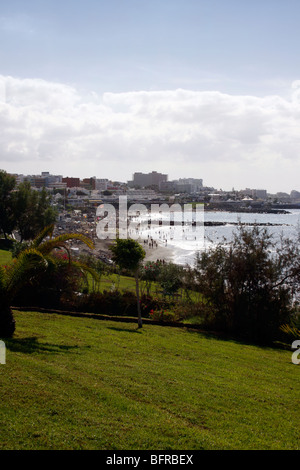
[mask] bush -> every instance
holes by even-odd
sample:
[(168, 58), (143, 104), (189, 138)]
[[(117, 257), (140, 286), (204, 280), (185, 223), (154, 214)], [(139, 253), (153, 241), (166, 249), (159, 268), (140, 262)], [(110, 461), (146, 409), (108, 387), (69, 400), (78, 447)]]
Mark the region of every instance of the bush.
[[(121, 291), (116, 289), (113, 291), (108, 291), (87, 293), (82, 295), (76, 300), (76, 304), (72, 305), (74, 310), (79, 311), (105, 315), (126, 316), (137, 317), (137, 299), (135, 294), (131, 291)], [(151, 310), (166, 309), (169, 307), (169, 303), (160, 300), (149, 296), (141, 296), (140, 306), (143, 317), (151, 317), (150, 313)]]
[(176, 318), (176, 321), (182, 321), (186, 320), (186, 321), (204, 325), (208, 328), (214, 325), (212, 321), (212, 314), (211, 309), (207, 303), (199, 301), (190, 301), (188, 302), (184, 301), (180, 301), (172, 305), (172, 310), (174, 314), (174, 318)]
[(293, 292), (295, 277), (299, 273), (295, 268), (295, 256), (292, 260), (290, 244), (282, 245), (280, 251), (275, 249), (275, 245), (266, 230), (260, 230), (256, 226), (251, 230), (247, 230), (240, 225), (232, 243), (227, 246), (220, 244), (215, 248), (198, 255), (194, 272), (197, 288), (204, 295), (211, 312), (206, 321), (209, 327), (229, 333), (257, 343), (271, 343), (276, 340), (281, 325), (288, 322), (293, 312)]
[(150, 317), (150, 312), (153, 310), (157, 310), (161, 308), (167, 308), (169, 305), (169, 303), (160, 299), (153, 297), (149, 295), (143, 295), (141, 298), (141, 310), (144, 317)]
[(108, 291), (98, 292), (82, 295), (79, 299), (76, 306), (76, 310), (86, 312), (106, 315), (127, 316), (137, 316), (137, 303), (136, 296), (133, 292), (127, 291), (122, 292), (118, 290), (114, 290), (113, 292)]
[(155, 310), (151, 310), (150, 313), (150, 318), (156, 321), (165, 322), (172, 322), (177, 321), (176, 315), (175, 314), (173, 310), (170, 310), (162, 308), (161, 309)]
[(39, 279), (38, 283), (31, 283), (30, 279), (26, 281), (13, 300), (14, 306), (33, 306), (47, 308), (57, 308), (72, 309), (72, 306), (76, 304), (78, 296), (84, 282), (81, 271), (74, 265), (69, 263), (66, 259), (57, 257), (55, 263), (49, 263), (47, 270), (39, 275)]
[(166, 263), (161, 266), (159, 274), (158, 279), (157, 279), (163, 291), (163, 295), (174, 296), (175, 294), (183, 284), (182, 282), (183, 278), (183, 267), (176, 265), (172, 263)]

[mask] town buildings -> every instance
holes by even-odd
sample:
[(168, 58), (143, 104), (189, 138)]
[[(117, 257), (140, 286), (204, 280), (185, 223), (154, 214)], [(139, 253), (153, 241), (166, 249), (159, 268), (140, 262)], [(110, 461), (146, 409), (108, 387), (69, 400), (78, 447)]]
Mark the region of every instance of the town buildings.
[(220, 207), (237, 204), (245, 206), (275, 204), (292, 204), (300, 207), (300, 191), (292, 190), (290, 194), (279, 192), (275, 194), (269, 194), (266, 189), (248, 188), (237, 191), (233, 189), (230, 191), (218, 190), (212, 187), (203, 186), (203, 179), (197, 178), (181, 178), (169, 181), (168, 175), (154, 171), (147, 173), (135, 172), (131, 181), (124, 182), (112, 181), (107, 178), (99, 178), (95, 176), (81, 179), (80, 176), (72, 176), (54, 175), (46, 170), (39, 175), (29, 175), (15, 174), (17, 184), (27, 181), (37, 190), (44, 188), (56, 195), (56, 201), (60, 201), (59, 193), (66, 198), (72, 205), (80, 205), (84, 201), (116, 201), (120, 195), (127, 196), (128, 200), (133, 202), (167, 200), (188, 201), (190, 200), (216, 204)]
[(154, 186), (159, 187), (160, 184), (167, 181), (168, 179), (168, 175), (166, 174), (159, 173), (155, 171), (150, 172), (152, 173), (142, 173), (140, 172), (134, 173), (132, 181), (128, 181), (128, 185), (131, 187), (136, 188), (141, 188), (152, 187)]

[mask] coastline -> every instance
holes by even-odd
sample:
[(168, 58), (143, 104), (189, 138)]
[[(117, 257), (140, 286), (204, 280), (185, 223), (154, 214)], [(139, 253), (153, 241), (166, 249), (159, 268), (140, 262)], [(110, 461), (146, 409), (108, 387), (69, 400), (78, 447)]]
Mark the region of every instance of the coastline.
[(175, 254), (175, 248), (170, 246), (163, 245), (158, 243), (153, 248), (146, 245), (141, 241), (138, 240), (144, 250), (145, 250), (146, 254), (145, 258), (145, 262), (150, 261), (154, 261), (161, 260), (167, 262), (171, 262), (174, 260)]
[[(255, 226), (264, 227), (271, 233), (274, 238), (282, 234), (287, 237), (293, 238), (300, 223), (300, 211), (298, 210), (288, 214), (247, 214), (216, 211), (207, 214), (207, 220), (204, 221), (204, 233), (198, 231), (193, 239), (189, 236), (191, 227), (182, 228), (186, 235), (185, 240), (172, 237), (170, 232), (159, 227), (153, 232), (145, 230), (140, 231), (137, 241), (146, 252), (144, 262), (160, 260), (182, 265), (193, 264), (196, 253), (200, 251), (224, 240), (231, 240), (232, 234), (237, 226), (240, 225), (247, 227)], [(111, 239), (99, 239), (93, 233), (92, 238), (95, 244), (95, 250), (90, 250), (85, 247), (81, 248), (78, 243), (74, 243), (74, 249), (79, 253), (88, 253), (108, 264), (112, 264), (111, 260), (112, 254), (109, 248), (115, 241)], [(181, 230), (181, 226), (176, 221), (174, 225), (170, 224), (169, 230)], [(204, 243), (201, 242), (204, 235)], [(199, 228), (203, 231), (203, 226)]]
[[(144, 244), (143, 240), (137, 240), (145, 251), (146, 255), (144, 260), (145, 262), (150, 261), (163, 260), (166, 262), (173, 262), (176, 252), (175, 247), (167, 246), (160, 243), (154, 244), (153, 247), (148, 245), (149, 244)], [(105, 240), (95, 239), (95, 247), (94, 254), (101, 259), (111, 259), (111, 253), (109, 247), (113, 244), (114, 240)]]

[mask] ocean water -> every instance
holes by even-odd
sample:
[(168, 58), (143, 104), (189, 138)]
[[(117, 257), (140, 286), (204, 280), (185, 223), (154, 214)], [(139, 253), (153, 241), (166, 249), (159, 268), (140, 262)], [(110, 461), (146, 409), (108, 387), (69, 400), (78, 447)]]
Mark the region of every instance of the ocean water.
[[(279, 241), (281, 236), (288, 238), (293, 239), (298, 235), (300, 224), (300, 210), (296, 209), (290, 210), (288, 214), (263, 213), (239, 213), (218, 211), (214, 212), (205, 212), (203, 215), (203, 221), (208, 222), (218, 222), (226, 224), (224, 225), (203, 226), (200, 222), (193, 226), (189, 223), (183, 227), (179, 225), (170, 226), (166, 219), (166, 225), (160, 226), (153, 224), (149, 225), (147, 220), (139, 218), (135, 218), (135, 224), (128, 235), (134, 235), (141, 240), (153, 241), (160, 246), (167, 246), (173, 250), (173, 263), (184, 265), (186, 264), (193, 265), (195, 260), (196, 253), (202, 251), (219, 243), (227, 243), (231, 240), (239, 222), (243, 224), (250, 224), (249, 228), (255, 224), (260, 224), (262, 229), (266, 228), (275, 241)], [(174, 215), (174, 221), (178, 221), (182, 219), (182, 214)], [(160, 218), (158, 213), (153, 220)]]

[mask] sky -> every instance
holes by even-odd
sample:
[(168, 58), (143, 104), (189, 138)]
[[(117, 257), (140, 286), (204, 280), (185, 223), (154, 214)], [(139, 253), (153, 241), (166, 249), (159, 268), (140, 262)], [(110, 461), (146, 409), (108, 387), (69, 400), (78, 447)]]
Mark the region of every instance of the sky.
[(82, 178), (93, 176), (128, 182), (135, 171), (168, 173), (170, 180), (189, 177), (202, 178), (204, 185), (225, 190), (250, 188), (265, 189), (270, 193), (300, 190), (300, 63), (299, 59), (300, 29), (300, 0), (83, 0), (10, 0), (0, 2), (0, 168), (12, 173), (39, 174), (43, 171)]

